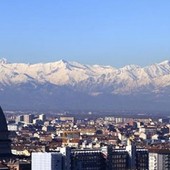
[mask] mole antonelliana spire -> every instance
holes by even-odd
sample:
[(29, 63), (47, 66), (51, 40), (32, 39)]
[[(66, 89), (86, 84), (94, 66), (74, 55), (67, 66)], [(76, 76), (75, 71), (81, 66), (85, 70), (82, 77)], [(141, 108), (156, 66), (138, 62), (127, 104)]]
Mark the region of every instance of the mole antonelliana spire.
[(1, 107), (0, 108), (0, 157), (4, 156), (5, 155), (11, 154), (11, 142), (8, 137), (9, 133), (8, 131), (7, 124), (5, 116)]

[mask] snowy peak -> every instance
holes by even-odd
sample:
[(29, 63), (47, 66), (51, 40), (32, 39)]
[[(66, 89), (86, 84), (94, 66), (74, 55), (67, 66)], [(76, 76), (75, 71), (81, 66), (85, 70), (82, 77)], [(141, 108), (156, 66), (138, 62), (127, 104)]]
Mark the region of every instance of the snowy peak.
[(2, 58), (1, 60), (0, 58), (0, 64), (7, 64), (7, 59), (6, 58)]
[(120, 69), (125, 70), (130, 70), (128, 71), (134, 70), (142, 68), (141, 67), (137, 65), (128, 65)]
[(170, 73), (170, 63), (167, 59), (166, 61), (164, 61), (160, 63), (151, 65), (144, 68), (144, 69), (148, 75), (152, 77), (153, 78), (162, 76), (169, 75)]
[(169, 60), (165, 60), (165, 61), (158, 63), (158, 65), (162, 65), (165, 66), (169, 65), (170, 67), (170, 61)]
[(45, 63), (32, 64), (16, 63), (7, 63), (7, 59), (1, 59), (0, 62), (2, 66), (0, 69), (0, 84), (5, 86), (6, 84), (11, 86), (16, 85), (20, 85), (24, 83), (28, 83), (32, 82), (38, 84), (50, 83), (56, 86), (69, 86), (75, 90), (89, 91), (93, 93), (103, 93), (106, 91), (110, 93), (130, 93), (143, 90), (143, 89), (151, 91), (158, 91), (163, 88), (170, 86), (170, 61), (164, 61), (160, 63), (151, 65), (143, 68), (137, 65), (128, 65), (122, 68), (117, 69), (111, 66), (91, 65), (87, 65), (81, 64), (77, 62), (71, 62), (64, 60), (60, 60), (55, 62)]

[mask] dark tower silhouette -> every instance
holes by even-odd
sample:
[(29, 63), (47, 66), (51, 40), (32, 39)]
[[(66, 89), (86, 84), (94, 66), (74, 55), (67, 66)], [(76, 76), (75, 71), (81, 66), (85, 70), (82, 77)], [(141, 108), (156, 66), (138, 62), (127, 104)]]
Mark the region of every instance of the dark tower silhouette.
[(9, 133), (9, 132), (7, 128), (7, 124), (5, 116), (1, 107), (0, 108), (0, 157), (11, 155), (12, 155), (11, 152), (11, 139), (10, 141), (8, 137)]

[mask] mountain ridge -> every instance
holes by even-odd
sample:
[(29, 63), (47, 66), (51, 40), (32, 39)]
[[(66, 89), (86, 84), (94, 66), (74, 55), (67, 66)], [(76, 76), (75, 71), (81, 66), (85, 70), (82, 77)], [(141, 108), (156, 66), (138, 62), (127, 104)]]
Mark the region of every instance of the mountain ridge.
[[(132, 97), (136, 96), (140, 96), (141, 102), (144, 100), (141, 96), (146, 95), (157, 101), (163, 102), (165, 95), (166, 97), (170, 96), (170, 61), (167, 60), (160, 63), (153, 64), (149, 66), (143, 67), (136, 65), (128, 65), (121, 68), (116, 68), (111, 66), (93, 65), (89, 65), (81, 64), (77, 62), (70, 62), (65, 60), (61, 60), (54, 62), (32, 64), (18, 63), (8, 63), (6, 59), (0, 59), (0, 99), (3, 100), (4, 96), (8, 98), (13, 91), (15, 91), (14, 99), (20, 98), (23, 103), (22, 98), (26, 100), (24, 105), (30, 105), (31, 98), (35, 97), (40, 101), (39, 105), (49, 98), (49, 102), (47, 102), (52, 108), (55, 104), (55, 102), (50, 103), (50, 96), (53, 101), (60, 99), (64, 102), (68, 98), (74, 99), (79, 104), (78, 108), (84, 102), (85, 104), (90, 97), (94, 102), (94, 106), (102, 103), (102, 95), (104, 101), (108, 96), (113, 103), (116, 99), (115, 96), (121, 96), (122, 98), (126, 96)], [(4, 101), (5, 106), (9, 106), (8, 101)], [(107, 103), (103, 102), (103, 106), (107, 108)], [(80, 95), (83, 100), (77, 101)], [(31, 96), (28, 102), (26, 96)], [(67, 108), (72, 107), (69, 102)], [(18, 107), (16, 102), (14, 107)], [(37, 95), (41, 96), (41, 100)], [(126, 103), (126, 99), (123, 103)], [(166, 100), (165, 103), (168, 104)], [(63, 103), (63, 108), (65, 107)], [(100, 100), (100, 102), (96, 101)]]

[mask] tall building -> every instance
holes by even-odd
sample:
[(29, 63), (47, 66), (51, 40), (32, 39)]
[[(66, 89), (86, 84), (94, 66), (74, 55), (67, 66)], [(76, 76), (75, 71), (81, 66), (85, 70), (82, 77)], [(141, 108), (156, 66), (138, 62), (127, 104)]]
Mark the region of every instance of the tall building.
[(136, 169), (136, 145), (128, 139), (128, 144), (127, 142), (126, 150), (128, 153), (128, 168), (132, 169)]
[(27, 124), (29, 124), (33, 122), (33, 115), (31, 114), (27, 115), (24, 115), (24, 122)]
[(129, 169), (142, 170), (148, 170), (149, 168), (149, 161), (148, 150), (146, 149), (140, 148), (142, 149), (136, 148), (136, 145), (132, 142), (129, 140), (128, 139), (128, 144), (126, 148), (126, 149), (128, 153), (128, 167)]
[(113, 146), (109, 146), (108, 149), (107, 164), (107, 170), (127, 170), (128, 168), (128, 152), (124, 149), (115, 149), (111, 147)]
[(62, 154), (60, 153), (55, 152), (47, 153), (42, 153), (38, 152), (40, 153), (32, 153), (32, 163), (31, 167), (33, 167), (30, 169), (35, 170), (62, 170)]
[(120, 149), (116, 149), (111, 146), (108, 147), (107, 165), (107, 169), (110, 170), (147, 170), (149, 169), (148, 164), (149, 164), (148, 155), (148, 150), (144, 149), (137, 149), (135, 145), (132, 143), (128, 143), (128, 146), (125, 148)]
[(46, 118), (45, 114), (40, 114), (39, 117), (39, 119), (43, 121), (43, 123), (46, 119)]
[(0, 119), (1, 123), (0, 130), (0, 157), (2, 157), (6, 156), (11, 155), (11, 142), (8, 137), (9, 133), (7, 128), (7, 124), (5, 116), (1, 107), (0, 108)]
[(71, 170), (88, 170), (86, 169), (95, 170), (105, 170), (106, 168), (106, 164), (104, 156), (101, 151), (97, 150), (80, 150), (76, 149), (71, 151)]
[(136, 149), (136, 169), (139, 170), (148, 170), (149, 168), (149, 157), (148, 150), (144, 149)]
[(15, 121), (17, 122), (15, 123), (22, 122), (24, 121), (24, 116), (23, 115), (18, 115), (20, 116), (17, 116)]
[(170, 153), (169, 149), (165, 150), (166, 149), (153, 149), (155, 150), (151, 150), (149, 154), (149, 170), (169, 170), (170, 168)]
[[(32, 156), (32, 170), (57, 170), (55, 169), (57, 166), (58, 170), (62, 169), (65, 170), (88, 170), (86, 169), (93, 170), (149, 170), (148, 154), (148, 150), (144, 149), (138, 149), (133, 145), (132, 145), (125, 148), (122, 148), (116, 149), (111, 146), (105, 147), (103, 147), (99, 149), (73, 149), (69, 147), (64, 148), (60, 148), (60, 152), (56, 153), (33, 153)], [(164, 169), (159, 169), (162, 170)]]
[(64, 148), (60, 148), (60, 153), (62, 153), (63, 157), (63, 170), (71, 170), (71, 148), (69, 147), (62, 147)]

